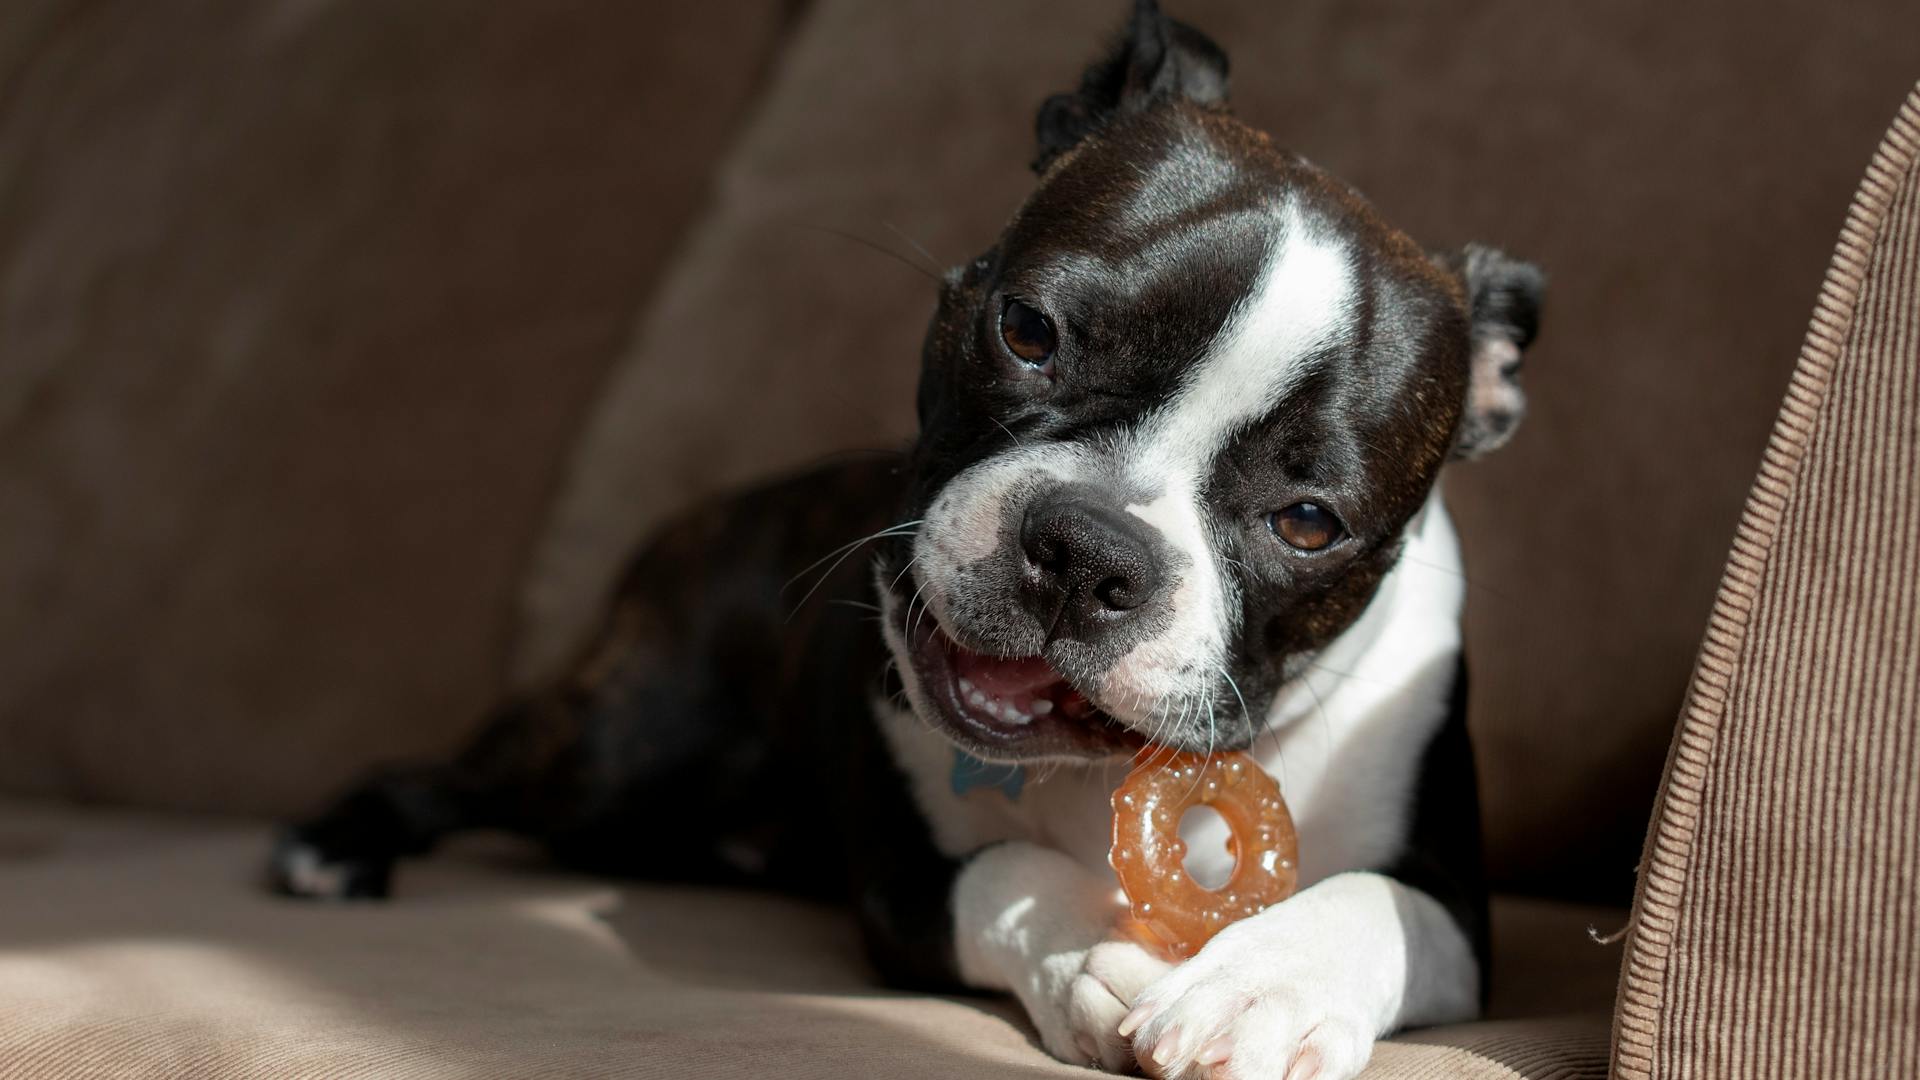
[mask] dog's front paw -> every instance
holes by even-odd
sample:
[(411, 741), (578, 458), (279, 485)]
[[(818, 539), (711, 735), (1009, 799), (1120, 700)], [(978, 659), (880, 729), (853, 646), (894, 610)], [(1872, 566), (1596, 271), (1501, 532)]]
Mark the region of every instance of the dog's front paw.
[(1130, 941), (1105, 941), (1083, 952), (1050, 958), (1056, 974), (1046, 1002), (1029, 1002), (1029, 1012), (1046, 1050), (1060, 1060), (1121, 1073), (1134, 1063), (1128, 1040), (1119, 1033), (1120, 1020), (1129, 1012), (1141, 991), (1169, 970), (1170, 964)]
[(1367, 1063), (1375, 1037), (1401, 1026), (1453, 1022), (1471, 1018), (1477, 1011), (1478, 967), (1468, 940), (1450, 914), (1428, 895), (1374, 873), (1347, 873), (1330, 877), (1284, 902), (1224, 929), (1193, 958), (1149, 986), (1121, 1025), (1141, 1065), (1151, 1074), (1170, 1080), (1339, 1080), (1356, 1075)]
[(1371, 1055), (1373, 1026), (1363, 1012), (1324, 992), (1325, 979), (1260, 950), (1235, 949), (1232, 941), (1218, 941), (1144, 990), (1121, 1025), (1144, 1072), (1169, 1080), (1344, 1080), (1359, 1073)]

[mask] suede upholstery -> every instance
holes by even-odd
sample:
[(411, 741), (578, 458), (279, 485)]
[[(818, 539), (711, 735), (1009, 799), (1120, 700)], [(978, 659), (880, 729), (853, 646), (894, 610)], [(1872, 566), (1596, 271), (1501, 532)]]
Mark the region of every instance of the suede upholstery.
[(381, 0), (94, 4), (35, 0), (0, 15), (0, 554), (0, 790), (99, 800), (249, 811), (302, 808), (371, 758), (438, 750), (497, 692), (517, 580), (585, 405), (693, 212), (784, 27), (781, 0), (702, 5), (387, 3)]

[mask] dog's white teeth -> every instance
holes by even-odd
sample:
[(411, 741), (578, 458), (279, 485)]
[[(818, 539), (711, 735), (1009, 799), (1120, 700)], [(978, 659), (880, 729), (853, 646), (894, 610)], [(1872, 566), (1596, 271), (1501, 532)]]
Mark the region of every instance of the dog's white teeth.
[(1009, 724), (1024, 725), (1052, 710), (1052, 701), (1027, 699), (1012, 700), (990, 695), (969, 679), (959, 679), (956, 683), (961, 699), (984, 716)]

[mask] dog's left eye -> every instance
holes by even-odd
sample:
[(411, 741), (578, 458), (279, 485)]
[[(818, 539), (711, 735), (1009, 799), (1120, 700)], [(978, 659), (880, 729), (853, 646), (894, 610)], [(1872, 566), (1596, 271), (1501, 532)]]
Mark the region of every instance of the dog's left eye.
[(1019, 300), (1009, 300), (1003, 310), (1000, 321), (1000, 331), (1003, 342), (1013, 355), (1023, 361), (1036, 367), (1044, 365), (1051, 357), (1056, 348), (1056, 333), (1053, 323), (1043, 314)]
[(1319, 551), (1339, 540), (1344, 533), (1344, 526), (1332, 512), (1317, 504), (1303, 501), (1269, 514), (1268, 522), (1272, 531), (1293, 548), (1304, 551)]

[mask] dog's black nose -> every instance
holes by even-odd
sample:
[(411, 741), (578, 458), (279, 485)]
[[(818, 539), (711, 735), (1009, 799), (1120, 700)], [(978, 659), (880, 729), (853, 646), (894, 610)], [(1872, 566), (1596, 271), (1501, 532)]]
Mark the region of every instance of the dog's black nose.
[(1048, 628), (1049, 637), (1065, 635), (1083, 641), (1120, 622), (1155, 598), (1161, 583), (1161, 570), (1144, 521), (1078, 493), (1063, 492), (1038, 499), (1028, 508), (1022, 524), (1021, 543), (1026, 560), (1021, 597), (1031, 613)]

